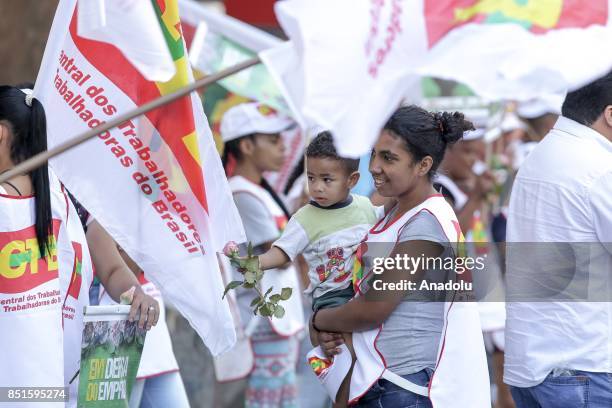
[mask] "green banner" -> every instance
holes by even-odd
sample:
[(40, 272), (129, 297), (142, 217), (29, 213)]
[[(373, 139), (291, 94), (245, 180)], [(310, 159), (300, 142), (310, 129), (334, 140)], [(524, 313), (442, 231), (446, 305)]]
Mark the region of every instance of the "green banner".
[[(78, 407), (88, 407), (111, 408), (128, 407), (129, 397), (136, 378), (145, 338), (146, 331), (137, 327), (137, 321), (128, 322), (125, 306), (87, 306), (85, 318), (85, 325), (83, 334), (78, 394)], [(115, 312), (101, 314), (101, 310), (113, 308)], [(88, 317), (88, 313), (93, 310), (95, 314)]]

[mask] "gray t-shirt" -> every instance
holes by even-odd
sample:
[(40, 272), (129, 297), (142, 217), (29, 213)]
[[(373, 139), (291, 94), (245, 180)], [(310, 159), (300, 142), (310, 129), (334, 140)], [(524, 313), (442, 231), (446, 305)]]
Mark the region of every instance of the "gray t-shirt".
[[(386, 320), (376, 344), (386, 361), (389, 370), (399, 375), (405, 375), (414, 373), (426, 368), (435, 369), (436, 358), (444, 321), (444, 301), (416, 300), (406, 298), (396, 308)], [(399, 242), (422, 240), (440, 243), (444, 248), (442, 257), (453, 257), (453, 251), (445, 234), (435, 217), (428, 212), (424, 211), (415, 216), (403, 229), (400, 234)], [(430, 271), (427, 275), (429, 281), (443, 281), (447, 274), (443, 271)]]
[(267, 242), (274, 242), (279, 236), (279, 231), (277, 225), (271, 220), (270, 213), (266, 208), (262, 201), (258, 199), (252, 194), (244, 192), (238, 192), (233, 195), (234, 200), (244, 226), (247, 240), (251, 242), (254, 248)]

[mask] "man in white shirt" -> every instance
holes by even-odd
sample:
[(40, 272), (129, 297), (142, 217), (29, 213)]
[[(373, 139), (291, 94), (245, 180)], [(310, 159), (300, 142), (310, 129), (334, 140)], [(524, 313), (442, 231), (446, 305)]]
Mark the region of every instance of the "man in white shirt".
[(526, 159), (518, 172), (510, 200), (507, 235), (508, 246), (507, 267), (508, 291), (504, 382), (510, 385), (518, 408), (612, 407), (612, 130), (612, 71), (604, 77), (568, 94), (562, 108), (562, 114), (553, 128)]

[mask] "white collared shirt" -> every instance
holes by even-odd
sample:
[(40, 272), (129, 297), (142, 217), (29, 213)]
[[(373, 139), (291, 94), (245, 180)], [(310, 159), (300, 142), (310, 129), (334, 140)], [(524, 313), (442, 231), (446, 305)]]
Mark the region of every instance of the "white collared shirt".
[[(508, 245), (519, 242), (589, 243), (589, 253), (572, 254), (570, 250), (558, 255), (551, 251), (546, 254), (557, 261), (568, 253), (575, 258), (575, 266), (569, 266), (572, 273), (570, 284), (582, 281), (590, 297), (595, 288), (601, 301), (601, 294), (612, 294), (612, 149), (612, 143), (599, 133), (568, 118), (560, 117), (552, 130), (525, 160), (518, 173), (512, 191), (508, 216), (507, 235)], [(612, 302), (583, 301), (567, 302), (540, 301), (507, 303), (506, 340), (504, 382), (513, 386), (528, 387), (539, 384), (555, 367), (597, 372), (612, 372)], [(508, 284), (546, 281), (546, 267), (536, 267), (527, 256), (520, 259), (509, 256), (507, 266)], [(520, 279), (511, 261), (520, 266)]]

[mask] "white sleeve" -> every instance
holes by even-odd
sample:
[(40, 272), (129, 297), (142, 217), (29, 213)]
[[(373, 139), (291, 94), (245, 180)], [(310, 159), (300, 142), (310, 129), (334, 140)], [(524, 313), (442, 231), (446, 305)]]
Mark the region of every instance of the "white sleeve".
[(303, 252), (309, 243), (308, 235), (304, 229), (298, 221), (296, 221), (295, 217), (292, 217), (287, 224), (280, 238), (273, 243), (273, 245), (279, 248), (293, 261), (295, 257)]
[(612, 170), (599, 178), (592, 186), (589, 193), (592, 220), (596, 234), (600, 243), (606, 247), (608, 251), (612, 253), (612, 205), (610, 205), (610, 197), (612, 197)]

